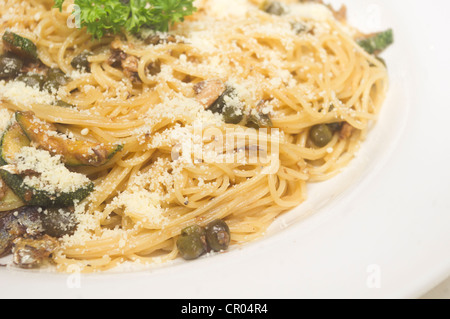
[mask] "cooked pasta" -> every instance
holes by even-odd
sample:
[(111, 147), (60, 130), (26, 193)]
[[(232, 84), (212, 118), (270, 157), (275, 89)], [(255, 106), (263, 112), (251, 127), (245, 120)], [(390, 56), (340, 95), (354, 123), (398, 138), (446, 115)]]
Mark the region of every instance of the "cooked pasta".
[[(281, 15), (263, 9), (263, 1), (255, 0), (212, 0), (196, 0), (197, 12), (171, 27), (168, 33), (145, 30), (136, 35), (126, 33), (95, 39), (83, 28), (75, 28), (70, 3), (65, 3), (61, 12), (48, 0), (2, 0), (0, 7), (0, 33), (10, 30), (36, 43), (38, 57), (44, 68), (60, 69), (69, 80), (58, 89), (47, 92), (20, 84), (18, 79), (0, 82), (1, 110), (7, 109), (10, 116), (15, 112), (28, 112), (70, 138), (105, 145), (122, 145), (121, 149), (106, 163), (96, 166), (82, 165), (69, 168), (71, 172), (87, 176), (94, 184), (93, 190), (85, 200), (74, 202), (73, 212), (79, 222), (76, 231), (59, 239), (59, 246), (51, 257), (58, 271), (69, 271), (75, 266), (85, 272), (111, 269), (125, 262), (148, 264), (164, 262), (178, 257), (177, 240), (182, 230), (193, 224), (204, 226), (219, 218), (229, 225), (232, 245), (259, 239), (278, 216), (307, 200), (307, 184), (334, 178), (353, 159), (371, 124), (376, 121), (388, 87), (387, 69), (377, 56), (366, 52), (356, 41), (361, 34), (347, 24), (343, 15), (320, 3), (287, 1), (279, 6), (285, 11)], [(242, 108), (230, 115), (211, 111), (210, 104), (220, 96), (230, 105), (238, 105)], [(87, 52), (87, 67), (77, 69), (73, 59)], [(322, 136), (321, 129), (332, 132), (328, 139)], [(325, 143), (313, 141), (316, 133)], [(248, 125), (249, 118), (256, 119), (256, 125)], [(234, 94), (224, 98), (226, 89)]]

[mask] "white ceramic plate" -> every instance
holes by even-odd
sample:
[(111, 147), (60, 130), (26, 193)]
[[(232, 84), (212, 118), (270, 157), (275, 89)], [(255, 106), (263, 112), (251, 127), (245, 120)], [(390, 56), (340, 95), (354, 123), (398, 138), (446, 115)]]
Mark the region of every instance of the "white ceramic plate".
[(447, 120), (450, 114), (450, 97), (448, 85), (450, 72), (448, 31), (450, 23), (445, 14), (450, 8), (450, 3), (443, 0), (436, 0), (426, 4), (422, 1), (389, 0), (340, 0), (348, 6), (351, 23), (368, 32), (393, 27), (395, 34), (395, 44), (384, 55), (388, 63), (391, 81), (391, 88), (380, 119), (356, 158), (343, 173), (331, 181), (310, 187), (308, 201), (276, 222), (263, 240), (241, 247), (235, 248), (227, 253), (191, 262), (178, 262), (151, 270), (79, 276), (5, 269), (0, 269), (0, 297), (51, 298), (89, 298), (93, 297), (146, 298), (417, 298), (450, 275), (450, 255), (447, 250), (450, 243), (450, 137)]

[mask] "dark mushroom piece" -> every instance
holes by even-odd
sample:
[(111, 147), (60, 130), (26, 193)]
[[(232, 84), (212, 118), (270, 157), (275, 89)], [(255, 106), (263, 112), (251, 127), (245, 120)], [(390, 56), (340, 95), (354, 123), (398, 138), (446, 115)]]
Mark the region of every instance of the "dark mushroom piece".
[(18, 238), (14, 240), (12, 252), (13, 252), (13, 260), (14, 264), (21, 268), (28, 269), (40, 267), (56, 249), (59, 245), (59, 242), (54, 238), (47, 235), (37, 238)]
[(57, 239), (66, 235), (72, 235), (76, 229), (78, 222), (72, 208), (54, 209), (43, 209), (39, 207), (24, 207), (8, 212), (0, 213), (0, 258), (14, 252), (14, 261), (18, 266), (26, 268), (32, 268), (41, 264), (45, 258), (49, 256), (53, 250), (57, 247)]
[(121, 65), (125, 76), (130, 79), (134, 82), (139, 82), (140, 80), (138, 72), (139, 62), (139, 58), (135, 56), (130, 55), (126, 55), (128, 56), (123, 60), (122, 59)]
[(42, 211), (41, 216), (40, 216), (44, 233), (48, 235), (53, 237), (58, 238), (62, 237), (66, 235), (73, 235), (78, 225), (78, 221), (76, 216), (74, 213), (73, 208), (49, 208)]
[(45, 82), (45, 78), (43, 75), (39, 74), (22, 74), (16, 78), (16, 80), (25, 83), (25, 85), (35, 88), (38, 88), (40, 91), (43, 87)]
[(2, 213), (0, 219), (0, 257), (10, 254), (15, 239), (25, 236), (38, 236), (43, 232), (40, 216), (39, 208), (35, 207), (24, 207), (20, 209)]
[(18, 75), (23, 66), (23, 64), (22, 60), (15, 56), (11, 54), (6, 54), (1, 56), (0, 57), (0, 79), (7, 79), (12, 78)]

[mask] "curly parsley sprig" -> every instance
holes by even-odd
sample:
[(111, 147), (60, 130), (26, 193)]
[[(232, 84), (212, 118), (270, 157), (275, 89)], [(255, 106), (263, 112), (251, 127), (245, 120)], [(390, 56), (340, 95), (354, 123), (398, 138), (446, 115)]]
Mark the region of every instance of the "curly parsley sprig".
[[(193, 4), (193, 0), (94, 0), (75, 0), (74, 3), (79, 9), (81, 26), (87, 28), (87, 32), (91, 34), (96, 38), (101, 38), (106, 34), (115, 34), (125, 30), (134, 34), (139, 32), (143, 26), (162, 32), (167, 32), (172, 24), (184, 21), (184, 18), (194, 13), (196, 9)], [(65, 0), (55, 0), (54, 7), (59, 8), (62, 12), (62, 7)]]

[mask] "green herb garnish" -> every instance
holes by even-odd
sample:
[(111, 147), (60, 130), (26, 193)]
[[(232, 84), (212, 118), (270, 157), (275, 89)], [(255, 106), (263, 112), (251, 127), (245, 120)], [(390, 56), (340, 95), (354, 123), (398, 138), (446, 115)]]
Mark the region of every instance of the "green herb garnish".
[[(124, 30), (136, 34), (144, 27), (163, 32), (167, 32), (172, 24), (184, 21), (184, 17), (191, 15), (196, 9), (193, 4), (193, 0), (98, 0), (94, 1), (90, 0), (75, 0), (74, 3), (78, 7), (80, 16), (81, 27), (86, 27), (88, 33), (92, 34), (95, 38), (100, 38), (107, 34), (115, 34)], [(55, 7), (62, 10), (62, 6), (65, 0), (55, 0)]]
[(380, 53), (384, 50), (394, 42), (393, 31), (394, 30), (390, 29), (389, 30), (382, 32), (377, 33), (370, 37), (363, 39), (357, 41), (358, 44), (366, 51), (370, 54), (374, 54), (376, 55)]

